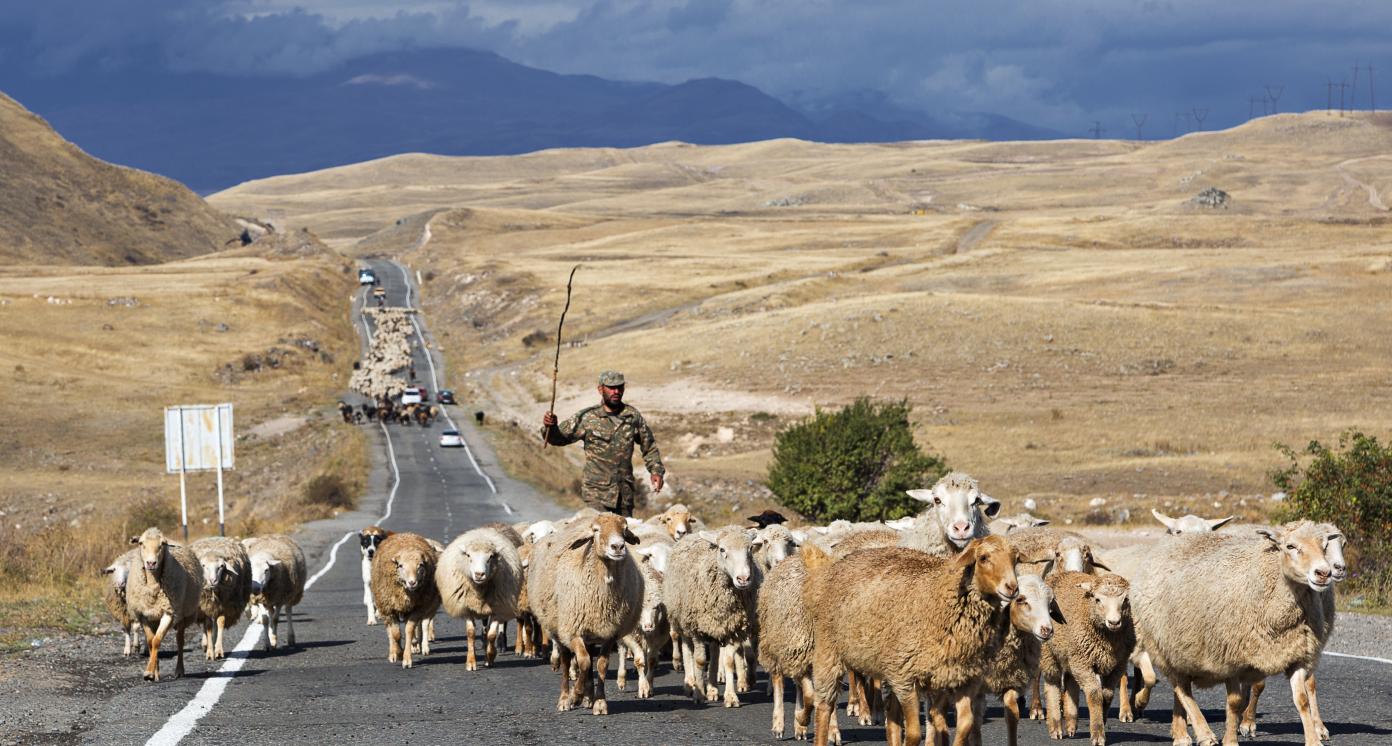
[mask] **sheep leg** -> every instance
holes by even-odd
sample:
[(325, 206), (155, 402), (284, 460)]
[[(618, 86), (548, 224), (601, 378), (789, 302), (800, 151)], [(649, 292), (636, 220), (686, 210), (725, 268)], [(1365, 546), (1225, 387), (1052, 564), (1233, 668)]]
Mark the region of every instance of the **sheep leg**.
[(683, 671), (683, 652), (685, 648), (682, 641), (681, 635), (674, 628), (668, 630), (672, 648), (672, 664), (674, 671)]
[(902, 707), (898, 697), (891, 691), (886, 691), (885, 696), (885, 721), (884, 721), (887, 746), (903, 746), (905, 734), (905, 721)]
[(205, 660), (212, 661), (215, 659), (215, 641), (216, 637), (215, 628), (215, 621), (210, 617), (205, 617), (202, 623), (202, 632), (203, 630), (202, 645), (205, 656)]
[(737, 645), (723, 645), (720, 652), (720, 667), (725, 673), (724, 708), (737, 708), (741, 705), (738, 695), (738, 674), (739, 660), (743, 657)]
[(695, 663), (699, 671), (698, 680), (701, 684), (700, 688), (706, 702), (715, 702), (719, 697), (719, 692), (716, 686), (716, 678), (719, 668), (720, 652), (714, 643), (706, 640), (698, 639), (693, 643), (697, 658)]
[(1044, 679), (1044, 693), (1046, 709), (1046, 725), (1050, 739), (1059, 740), (1063, 739), (1063, 731), (1061, 717), (1061, 689), (1060, 682), (1051, 676)]
[(134, 643), (134, 625), (124, 627), (123, 633), (125, 638), (125, 643), (122, 655), (127, 657), (132, 655)]
[(296, 640), (293, 619), (293, 607), (286, 607), (285, 612), (285, 618), (287, 625), (287, 646), (293, 646), (296, 644)]
[(570, 648), (573, 654), (575, 663), (575, 680), (577, 689), (572, 692), (572, 700), (578, 699), (583, 706), (589, 706), (593, 701), (593, 681), (592, 672), (593, 662), (582, 637), (576, 636), (570, 642)]
[(518, 657), (522, 657), (527, 649), (530, 636), (530, 626), (524, 615), (517, 620), (518, 629), (516, 637), (514, 641), (514, 655)]
[(1140, 718), (1149, 701), (1157, 680), (1156, 673), (1150, 655), (1143, 650), (1136, 654), (1135, 667), (1141, 679), (1141, 685), (1135, 694), (1132, 712), (1134, 718)]
[(613, 648), (613, 642), (607, 642), (601, 644), (598, 654), (594, 659), (594, 680), (593, 685), (594, 689), (592, 714), (598, 716), (608, 714), (607, 701), (605, 689), (605, 678), (607, 671), (609, 657)]
[(374, 601), (371, 592), (370, 586), (365, 582), (363, 601), (367, 609), (367, 625), (375, 625), (378, 621)]
[[(616, 677), (616, 685), (619, 691), (626, 691), (627, 679), (627, 660), (629, 653), (628, 637), (627, 637), (618, 645), (617, 652)], [(635, 662), (635, 672), (637, 667)]]
[[(974, 701), (978, 687), (970, 685), (956, 693), (956, 729), (953, 741), (954, 746), (968, 746), (975, 723)], [(914, 718), (908, 725), (908, 734), (911, 739), (918, 734), (918, 719), (917, 696), (915, 695), (912, 706), (905, 711), (907, 715), (910, 711)], [(912, 746), (917, 746), (918, 740), (912, 740)]]
[(1064, 734), (1070, 738), (1075, 737), (1077, 729), (1079, 682), (1066, 671), (1063, 675), (1063, 726)]
[(401, 633), (398, 622), (394, 619), (384, 619), (387, 628), (389, 648), (388, 657), (389, 662), (394, 663), (398, 661), (398, 651)]
[(946, 698), (941, 694), (932, 698), (929, 705), (928, 715), (931, 725), (930, 734), (932, 738), (932, 746), (946, 746), (949, 732), (945, 710)]
[(420, 652), (423, 657), (431, 653), (429, 643), (435, 640), (434, 627), (434, 616), (426, 618), (420, 622), (421, 627), (421, 631), (418, 633), (421, 639)]
[(695, 645), (689, 638), (680, 638), (681, 651), (678, 659), (684, 661), (683, 665), (678, 667), (684, 673), (684, 688), (686, 693), (692, 697), (694, 702), (700, 702), (699, 698), (704, 692), (704, 685), (699, 683), (699, 678), (695, 669)]
[(489, 625), (486, 638), (485, 655), (485, 667), (491, 668), (495, 661), (498, 647), (497, 640), (502, 633), (502, 629), (505, 623), (497, 621), (492, 621)]
[(773, 690), (772, 699), (773, 708), (771, 732), (775, 740), (781, 740), (785, 735), (784, 684), (783, 677), (770, 671), (769, 678)]
[(733, 671), (736, 677), (736, 693), (747, 693), (751, 690), (749, 681), (751, 669), (747, 653), (749, 641), (745, 640), (735, 646), (733, 653)]
[(1226, 692), (1225, 728), (1223, 742), (1227, 746), (1235, 746), (1238, 742), (1238, 725), (1244, 712), (1248, 694), (1239, 679), (1233, 678), (1224, 681)]
[(1312, 715), (1315, 724), (1315, 728), (1322, 742), (1330, 739), (1330, 734), (1321, 717), (1318, 706), (1317, 699), (1316, 682), (1315, 671), (1310, 671), (1307, 677), (1306, 684)]
[(1034, 720), (1043, 720), (1045, 716), (1043, 701), (1041, 693), (1040, 675), (1036, 674), (1032, 678), (1030, 686), (1030, 698), (1029, 719)]
[(860, 690), (861, 686), (859, 675), (853, 671), (847, 671), (847, 698), (846, 713), (848, 717), (858, 717), (860, 708), (861, 696)]
[(275, 649), (278, 645), (277, 624), (278, 624), (279, 606), (270, 606), (266, 609), (267, 621), (265, 626), (267, 637), (267, 650)]
[(1105, 722), (1108, 706), (1106, 702), (1105, 690), (1097, 674), (1090, 674), (1086, 680), (1083, 689), (1089, 711), (1089, 726), (1091, 742), (1091, 746), (1106, 746)]
[[(501, 648), (506, 649), (507, 645), (507, 624), (506, 620), (495, 620), (490, 618), (490, 624), (496, 624), (498, 631), (496, 637)], [(434, 641), (433, 626), (432, 622), (431, 629), (431, 640)], [(489, 664), (491, 666), (491, 659)]]
[(413, 667), (412, 648), (412, 642), (420, 632), (417, 620), (408, 617), (405, 622), (405, 644), (402, 655), (402, 667), (408, 669)]
[(1008, 689), (1001, 696), (1006, 717), (1008, 746), (1017, 746), (1018, 740), (1018, 724), (1021, 716), (1019, 702), (1021, 693), (1015, 689)]
[[(1172, 735), (1178, 734), (1175, 738), (1175, 746), (1184, 746), (1193, 742), (1201, 746), (1217, 746), (1218, 740), (1204, 718), (1201, 708), (1192, 695), (1192, 681), (1186, 678), (1181, 678), (1172, 682), (1175, 698), (1179, 706), (1175, 707), (1175, 722), (1172, 722)], [(1188, 738), (1183, 728), (1186, 718), (1195, 735), (1192, 742)]]
[(175, 678), (182, 678), (185, 672), (184, 661), (185, 634), (187, 626), (186, 622), (175, 627), (176, 637), (176, 659)]
[(1265, 679), (1254, 682), (1249, 686), (1244, 686), (1247, 702), (1239, 728), (1239, 734), (1246, 736), (1257, 736), (1256, 722), (1257, 702), (1265, 686)]
[(638, 681), (638, 697), (642, 699), (651, 698), (652, 694), (654, 676), (657, 662), (657, 648), (645, 637), (639, 647), (633, 649), (634, 663)]
[(1316, 726), (1315, 715), (1309, 693), (1308, 682), (1310, 673), (1306, 668), (1297, 667), (1291, 671), (1289, 680), (1294, 703), (1300, 715), (1304, 732), (1305, 746), (1320, 746), (1320, 736)]
[(570, 674), (571, 655), (569, 650), (560, 645), (553, 640), (553, 653), (557, 662), (552, 669), (559, 671), (561, 676), (561, 688), (556, 710), (564, 712), (573, 708)]
[(215, 652), (216, 659), (225, 659), (224, 637), (226, 625), (226, 615), (219, 614), (217, 621), (217, 632)]
[(867, 696), (870, 708), (870, 722), (872, 725), (876, 722), (882, 722), (884, 715), (884, 702), (883, 697), (884, 685), (882, 681), (873, 679), (869, 679), (867, 683)]
[(466, 664), (466, 671), (473, 671), (477, 670), (477, 663), (475, 647), (475, 632), (473, 618), (467, 618), (465, 621), (465, 627), (467, 643)]
[(146, 637), (149, 650), (149, 656), (144, 678), (148, 680), (159, 682), (158, 652), (165, 634), (172, 623), (172, 617), (168, 615), (162, 615), (157, 628), (152, 631), (147, 624), (146, 629)]
[(1129, 677), (1124, 670), (1118, 681), (1117, 691), (1117, 695), (1119, 702), (1118, 718), (1119, 722), (1127, 723), (1134, 722), (1135, 716), (1132, 707), (1132, 703), (1130, 695)]

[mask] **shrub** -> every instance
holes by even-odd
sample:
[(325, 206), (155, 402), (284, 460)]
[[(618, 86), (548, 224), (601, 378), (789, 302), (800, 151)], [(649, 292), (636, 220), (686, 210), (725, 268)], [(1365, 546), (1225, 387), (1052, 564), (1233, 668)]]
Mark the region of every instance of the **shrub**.
[(863, 397), (837, 412), (817, 411), (812, 418), (783, 430), (776, 436), (773, 459), (766, 483), (782, 504), (819, 523), (843, 518), (852, 521), (893, 519), (914, 514), (922, 505), (905, 494), (905, 490), (929, 485), (948, 471), (942, 458), (923, 452), (914, 441), (908, 417), (911, 408), (907, 401), (877, 402)]
[[(1392, 602), (1392, 444), (1384, 446), (1375, 438), (1356, 431), (1349, 431), (1340, 436), (1337, 450), (1312, 440), (1300, 454), (1284, 444), (1276, 446), (1290, 461), (1286, 468), (1273, 472), (1272, 479), (1277, 487), (1288, 493), (1287, 501), (1277, 514), (1278, 520), (1307, 519), (1335, 524), (1347, 537), (1346, 557), (1350, 565), (1348, 592), (1363, 595), (1365, 603), (1384, 607)], [(1302, 455), (1311, 459), (1303, 467), (1300, 462)]]
[(168, 536), (174, 536), (181, 533), (181, 513), (179, 504), (174, 500), (151, 495), (140, 499), (134, 502), (127, 508), (124, 534), (136, 535), (151, 527), (157, 527)]
[(351, 509), (353, 505), (352, 493), (341, 476), (333, 474), (321, 474), (311, 479), (304, 488), (304, 503), (338, 509)]

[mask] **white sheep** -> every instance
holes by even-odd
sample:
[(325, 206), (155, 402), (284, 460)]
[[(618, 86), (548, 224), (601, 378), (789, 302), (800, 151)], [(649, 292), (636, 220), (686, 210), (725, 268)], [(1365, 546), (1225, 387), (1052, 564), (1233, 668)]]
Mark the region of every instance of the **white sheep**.
[(252, 571), (249, 558), (243, 545), (237, 540), (224, 537), (206, 537), (193, 542), (190, 547), (197, 557), (203, 572), (203, 588), (200, 598), (200, 615), (203, 623), (205, 656), (208, 661), (225, 658), (224, 637), (226, 628), (236, 624), (249, 603), (251, 591)]
[(1320, 735), (1309, 703), (1307, 679), (1316, 666), (1329, 628), (1321, 595), (1333, 585), (1333, 570), (1325, 555), (1326, 544), (1338, 533), (1308, 521), (1298, 521), (1274, 528), (1256, 528), (1256, 536), (1213, 533), (1177, 536), (1156, 546), (1149, 569), (1135, 584), (1134, 604), (1139, 640), (1158, 668), (1173, 684), (1176, 702), (1171, 730), (1177, 742), (1186, 737), (1186, 718), (1200, 744), (1218, 742), (1192, 694), (1192, 688), (1224, 684), (1229, 692), (1224, 742), (1235, 743), (1246, 698), (1243, 688), (1272, 675), (1284, 672), (1290, 679), (1294, 704), (1301, 717), (1306, 746), (1319, 746)]
[(164, 636), (171, 627), (176, 631), (177, 659), (175, 677), (181, 677), (184, 672), (184, 638), (186, 628), (197, 620), (199, 612), (199, 598), (202, 588), (201, 568), (194, 553), (186, 547), (169, 542), (157, 528), (151, 527), (139, 536), (132, 537), (131, 543), (138, 546), (140, 566), (127, 580), (127, 603), (132, 617), (144, 627), (149, 656), (144, 676), (147, 680), (159, 681), (158, 653)]
[(916, 489), (907, 491), (908, 496), (928, 504), (929, 508), (918, 516), (912, 527), (904, 531), (900, 546), (942, 556), (960, 551), (972, 540), (990, 534), (987, 519), (997, 516), (1001, 505), (999, 501), (982, 492), (976, 480), (962, 472), (951, 472), (937, 481), (931, 489)]
[(669, 560), (665, 591), (670, 623), (682, 641), (683, 670), (687, 689), (695, 701), (714, 700), (720, 695), (714, 685), (716, 659), (711, 648), (720, 645), (719, 664), (725, 675), (725, 707), (737, 707), (741, 704), (735, 690), (734, 647), (750, 637), (756, 603), (758, 565), (751, 556), (763, 545), (753, 530), (729, 527), (716, 531), (699, 531), (695, 536), (677, 542)]
[(288, 536), (276, 534), (242, 540), (251, 564), (251, 599), (253, 619), (263, 625), (265, 632), (265, 646), (268, 651), (279, 646), (277, 631), (280, 614), (284, 612), (287, 625), (287, 644), (294, 645), (293, 607), (299, 603), (303, 596), (307, 570), (303, 552), (295, 541)]
[(485, 667), (492, 667), (496, 654), (496, 642), (500, 627), (521, 615), (518, 607), (523, 575), (519, 553), (508, 537), (493, 528), (481, 527), (472, 530), (458, 537), (445, 548), (435, 569), (435, 580), (445, 611), (452, 616), (465, 620), (468, 644), (465, 670), (472, 671), (477, 669), (474, 626), (476, 620), (486, 624)]
[[(133, 570), (139, 567), (139, 549), (131, 549), (116, 559), (100, 572), (110, 576), (103, 598), (109, 611), (122, 629), (125, 640), (122, 655), (131, 656), (139, 634), (140, 625), (132, 616), (128, 605), (126, 591), (128, 580)], [(143, 652), (144, 640), (139, 641)]]
[(626, 658), (631, 654), (638, 677), (637, 697), (649, 699), (652, 695), (654, 678), (661, 647), (669, 638), (666, 608), (663, 596), (664, 573), (658, 565), (659, 561), (665, 565), (665, 559), (671, 548), (671, 544), (658, 544), (645, 548), (641, 546), (634, 551), (640, 558), (639, 565), (644, 577), (644, 591), (641, 611), (637, 627), (631, 632), (623, 637), (618, 648), (618, 657), (616, 683), (621, 692), (626, 689), (627, 673)]

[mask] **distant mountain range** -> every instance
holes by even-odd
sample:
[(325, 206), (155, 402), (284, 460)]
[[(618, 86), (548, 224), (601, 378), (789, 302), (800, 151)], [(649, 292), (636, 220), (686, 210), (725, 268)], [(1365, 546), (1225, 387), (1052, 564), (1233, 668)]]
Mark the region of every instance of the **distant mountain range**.
[(313, 170), (406, 152), (464, 155), (514, 154), (552, 147), (637, 146), (673, 139), (705, 145), (789, 137), (832, 142), (872, 142), (943, 138), (1032, 139), (1059, 137), (1058, 133), (990, 114), (931, 115), (896, 107), (878, 92), (859, 92), (836, 97), (802, 97), (792, 106), (738, 81), (708, 78), (676, 84), (618, 82), (588, 75), (563, 75), (518, 64), (491, 53), (458, 48), (377, 54), (352, 60), (328, 71), (305, 77), (238, 77), (129, 68), (113, 71), (91, 69), (43, 79), (0, 69), (0, 88), (51, 122), (66, 137), (99, 158), (167, 175), (205, 193), (264, 176)]

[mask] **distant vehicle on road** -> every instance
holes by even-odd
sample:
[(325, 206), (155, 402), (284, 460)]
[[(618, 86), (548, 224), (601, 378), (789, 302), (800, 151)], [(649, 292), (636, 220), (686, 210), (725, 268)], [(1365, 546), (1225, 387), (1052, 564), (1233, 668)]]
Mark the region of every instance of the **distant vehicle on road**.
[(448, 389), (438, 391), (436, 399), (438, 403), (443, 404), (453, 405), (457, 403), (453, 391)]
[(377, 285), (378, 281), (374, 271), (368, 268), (360, 268), (358, 275), (360, 285)]
[(439, 439), (439, 443), (440, 447), (463, 447), (464, 443), (460, 434), (457, 430), (451, 429), (447, 429), (442, 432)]
[(413, 387), (409, 387), (403, 390), (401, 397), (401, 405), (421, 404), (423, 400), (421, 389)]

